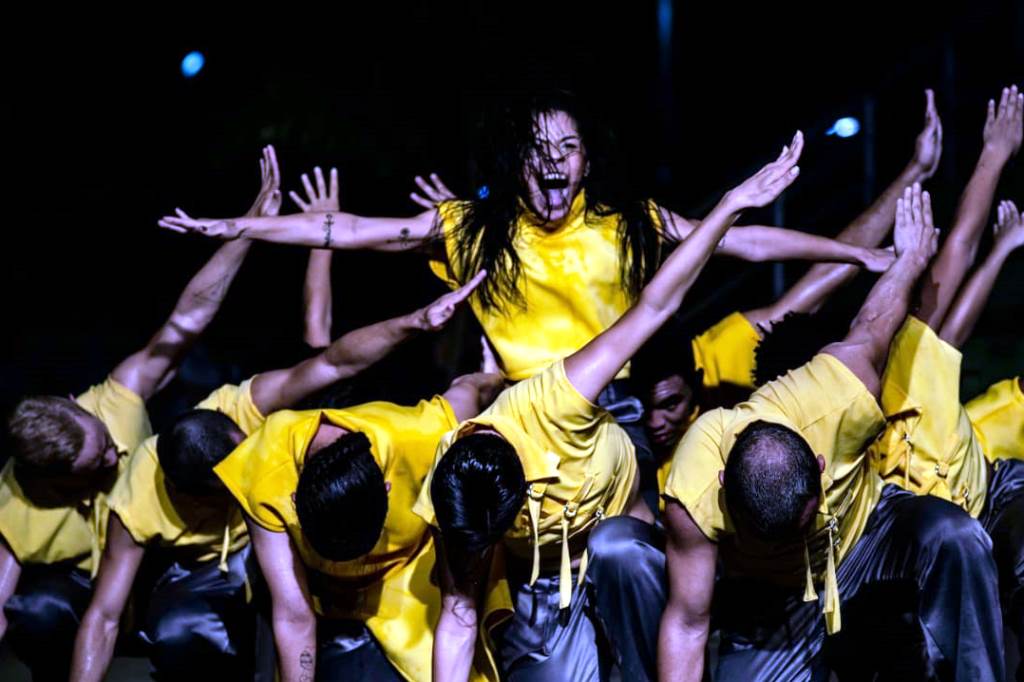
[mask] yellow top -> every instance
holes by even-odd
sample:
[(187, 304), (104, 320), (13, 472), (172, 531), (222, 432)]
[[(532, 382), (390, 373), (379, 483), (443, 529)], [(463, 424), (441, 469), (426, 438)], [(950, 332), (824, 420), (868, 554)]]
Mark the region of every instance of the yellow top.
[[(8, 461), (0, 475), (0, 532), (21, 564), (50, 564), (72, 560), (80, 569), (89, 570), (95, 575), (105, 538), (108, 517), (107, 494), (114, 480), (112, 473), (109, 483), (91, 497), (66, 506), (37, 503), (29, 500), (14, 473), (14, 461)], [(105, 381), (92, 387), (75, 399), (81, 407), (104, 423), (120, 454), (133, 451), (152, 431), (143, 399), (109, 376)], [(123, 468), (125, 457), (120, 457), (118, 471)]]
[(988, 465), (967, 413), (960, 402), (959, 393), (961, 353), (938, 337), (930, 327), (914, 317), (909, 317), (893, 340), (882, 384), (882, 409), (888, 421), (883, 435), (870, 449), (871, 459), (885, 482), (899, 485), (918, 494), (929, 494), (954, 502), (977, 518), (983, 508), (988, 484)]
[(986, 392), (970, 401), (965, 408), (978, 436), (985, 454), (990, 462), (1000, 459), (1024, 459), (1024, 395), (1020, 387), (1020, 377), (999, 382), (990, 387)]
[[(338, 410), (282, 411), (271, 415), (262, 426), (214, 469), (253, 521), (271, 532), (287, 532), (307, 569), (307, 577), (317, 613), (331, 617), (363, 620), (381, 644), (388, 658), (408, 680), (430, 679), (433, 631), (440, 613), (440, 593), (431, 576), (436, 554), (426, 523), (411, 511), (429, 468), (438, 439), (457, 424), (449, 403), (440, 396), (409, 408), (380, 401)], [(299, 525), (293, 498), (309, 446), (323, 421), (368, 436), (372, 453), (390, 486), (387, 517), (378, 543), (366, 556), (355, 560), (338, 562), (322, 558), (309, 545)]]
[[(879, 498), (883, 482), (870, 468), (864, 454), (865, 447), (885, 423), (875, 398), (843, 363), (828, 354), (819, 354), (805, 365), (756, 390), (748, 400), (730, 409), (716, 409), (703, 414), (688, 430), (676, 448), (664, 495), (681, 503), (709, 540), (718, 544), (726, 572), (754, 576), (785, 584), (797, 584), (808, 579), (810, 570), (825, 586), (824, 610), (828, 633), (838, 632), (841, 626), (836, 566), (860, 537), (870, 514)], [(723, 499), (719, 476), (737, 437), (748, 425), (758, 420), (784, 425), (802, 435), (815, 453), (824, 456), (826, 463), (822, 477), (823, 501), (805, 541), (782, 546), (748, 537), (737, 538)], [(805, 599), (816, 599), (813, 588), (805, 591)]]
[[(152, 436), (142, 443), (128, 459), (125, 470), (111, 491), (108, 504), (137, 543), (144, 545), (153, 543), (183, 551), (196, 561), (203, 562), (219, 558), (224, 564), (228, 553), (239, 550), (248, 543), (248, 534), (241, 511), (235, 504), (217, 503), (167, 488), (157, 452), (157, 436)], [(252, 401), (251, 378), (238, 386), (228, 385), (220, 387), (197, 405), (196, 409), (216, 410), (226, 415), (247, 435), (259, 428), (266, 419)]]
[[(632, 304), (621, 279), (618, 214), (603, 216), (586, 212), (585, 196), (581, 190), (574, 200), (564, 224), (554, 232), (545, 230), (524, 217), (515, 228), (514, 245), (521, 267), (517, 288), (526, 304), (525, 308), (512, 302), (502, 302), (499, 310), (483, 311), (476, 296), (470, 299), (470, 305), (497, 354), (505, 374), (513, 381), (526, 379), (581, 348), (612, 325)], [(448, 262), (432, 261), (430, 265), (434, 273), (454, 289), (476, 273), (457, 272), (457, 254), (461, 248), (457, 226), (466, 205), (458, 202), (444, 202), (439, 209)], [(660, 224), (656, 208), (651, 204), (652, 217)], [(628, 369), (622, 369), (619, 378), (628, 377)]]
[[(505, 545), (513, 555), (533, 560), (533, 581), (538, 575), (541, 555), (560, 558), (562, 607), (568, 605), (572, 593), (568, 539), (591, 529), (602, 517), (623, 514), (632, 499), (636, 474), (634, 447), (628, 436), (607, 412), (581, 396), (565, 375), (563, 362), (559, 361), (540, 373), (505, 390), (487, 410), (445, 435), (438, 447), (436, 457), (438, 462), (453, 442), (477, 425), (495, 429), (514, 447), (522, 463), (529, 491), (526, 505), (505, 537)], [(429, 474), (413, 510), (429, 524), (437, 526), (430, 490)], [(584, 564), (579, 571), (581, 578), (585, 570)]]
[(754, 372), (756, 365), (756, 349), (760, 342), (760, 335), (747, 318), (741, 312), (733, 312), (692, 340), (693, 353), (696, 370), (703, 370), (703, 385), (708, 388), (716, 388), (726, 384), (750, 389), (754, 389)]

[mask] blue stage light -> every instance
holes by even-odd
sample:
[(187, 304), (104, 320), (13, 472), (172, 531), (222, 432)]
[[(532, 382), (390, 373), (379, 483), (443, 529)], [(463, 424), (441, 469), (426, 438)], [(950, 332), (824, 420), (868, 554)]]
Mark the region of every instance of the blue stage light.
[(486, 184), (482, 186), (477, 189), (477, 195), (479, 199), (486, 199), (489, 195), (489, 188)]
[(185, 56), (181, 63), (181, 70), (183, 75), (187, 78), (194, 77), (203, 68), (205, 61), (204, 55), (200, 52), (196, 51), (192, 51)]
[(843, 138), (848, 138), (857, 134), (860, 129), (860, 123), (858, 119), (853, 117), (844, 117), (837, 120), (830, 129), (826, 131), (826, 135), (834, 135)]

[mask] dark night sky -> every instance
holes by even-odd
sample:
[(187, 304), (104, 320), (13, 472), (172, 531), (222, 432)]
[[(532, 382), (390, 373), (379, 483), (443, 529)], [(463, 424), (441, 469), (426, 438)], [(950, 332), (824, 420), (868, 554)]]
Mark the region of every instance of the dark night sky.
[[(985, 100), (1024, 74), (1024, 4), (1012, 2), (965, 2), (939, 12), (922, 3), (796, 5), (675, 2), (668, 90), (659, 75), (657, 2), (634, 2), (596, 11), (594, 3), (507, 3), (499, 10), (484, 2), (389, 4), (368, 14), (291, 9), (230, 24), (186, 13), (67, 21), (63, 27), (28, 21), (23, 46), (5, 46), (10, 193), (16, 217), (6, 225), (4, 308), (9, 325), (2, 360), (2, 408), (26, 391), (68, 392), (100, 378), (119, 358), (138, 347), (167, 315), (181, 287), (216, 245), (156, 229), (156, 219), (179, 205), (199, 215), (239, 215), (256, 190), (258, 148), (269, 141), (277, 145), (287, 192), (312, 165), (339, 166), (343, 209), (370, 214), (412, 214), (412, 175), (437, 170), (456, 191), (467, 192), (471, 132), (482, 108), (509, 94), (552, 85), (568, 87), (597, 102), (619, 136), (630, 172), (650, 195), (682, 212), (699, 215), (719, 194), (774, 154), (798, 126), (809, 134), (801, 180), (786, 196), (786, 225), (822, 233), (835, 233), (862, 208), (863, 135), (847, 141), (823, 137), (822, 132), (838, 115), (861, 115), (865, 95), (876, 100), (878, 190), (907, 162), (923, 114), (923, 87), (935, 87), (945, 127), (945, 157), (932, 186), (938, 221), (946, 223), (978, 152)], [(257, 245), (202, 350), (239, 376), (299, 357), (302, 249)], [(335, 259), (336, 331), (412, 308), (442, 291), (416, 255), (339, 254)], [(1024, 366), (1024, 349), (1017, 339), (1023, 287), (1019, 257), (1010, 263), (967, 355), (968, 385), (975, 389)], [(717, 262), (689, 301), (717, 297), (705, 317), (766, 302), (771, 291), (770, 267)], [(412, 363), (430, 362), (432, 345), (426, 340), (409, 348), (389, 366), (400, 384)], [(192, 81), (181, 78), (179, 60), (192, 48), (206, 53), (206, 68)], [(1024, 199), (1020, 162), (1005, 178), (1002, 194)], [(442, 377), (416, 370), (416, 391)], [(852, 300), (863, 294), (866, 279), (845, 295)], [(785, 272), (791, 282), (802, 270), (793, 264)]]

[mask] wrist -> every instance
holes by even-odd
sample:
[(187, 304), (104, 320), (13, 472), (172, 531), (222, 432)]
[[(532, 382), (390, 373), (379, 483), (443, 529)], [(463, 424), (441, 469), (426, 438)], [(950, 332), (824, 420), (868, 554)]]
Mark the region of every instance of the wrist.
[(1004, 145), (993, 142), (987, 141), (983, 145), (982, 151), (980, 155), (978, 165), (996, 165), (1001, 166), (1006, 164), (1011, 156), (1011, 152)]
[(915, 156), (908, 164), (901, 173), (897, 184), (901, 186), (906, 186), (929, 179), (932, 176), (937, 165), (930, 167), (919, 160)]
[(403, 317), (401, 324), (403, 330), (407, 332), (421, 332), (429, 330), (428, 317), (428, 308), (424, 307), (409, 314)]

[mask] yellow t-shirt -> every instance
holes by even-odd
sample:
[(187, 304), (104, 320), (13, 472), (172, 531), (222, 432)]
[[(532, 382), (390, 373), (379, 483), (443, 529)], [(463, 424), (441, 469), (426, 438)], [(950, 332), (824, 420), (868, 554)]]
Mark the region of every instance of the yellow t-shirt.
[(874, 397), (845, 365), (831, 355), (819, 354), (805, 365), (754, 391), (749, 400), (729, 409), (716, 409), (703, 414), (688, 430), (676, 448), (664, 495), (681, 503), (709, 540), (717, 544), (727, 573), (758, 577), (784, 584), (798, 585), (806, 576), (805, 545), (801, 542), (784, 545), (737, 537), (724, 502), (719, 477), (738, 435), (751, 423), (760, 420), (783, 425), (801, 434), (815, 453), (825, 457), (826, 465), (822, 477), (823, 500), (806, 543), (814, 576), (825, 583), (825, 610), (827, 630), (832, 634), (840, 629), (838, 590), (834, 569), (859, 538), (880, 495), (883, 483), (867, 462), (864, 449), (884, 425), (884, 418)]
[[(14, 461), (8, 461), (0, 475), (0, 533), (21, 564), (52, 564), (71, 560), (80, 568), (95, 573), (105, 538), (108, 517), (107, 488), (99, 491), (90, 499), (66, 506), (40, 506), (29, 500), (15, 474)], [(90, 388), (75, 399), (81, 407), (104, 422), (120, 454), (133, 451), (152, 431), (143, 399), (109, 376), (105, 381)], [(126, 457), (120, 457), (117, 470), (122, 471)]]
[(754, 390), (754, 371), (756, 367), (756, 349), (761, 339), (757, 331), (745, 316), (735, 311), (692, 340), (695, 369), (703, 371), (703, 385), (707, 388), (716, 388), (726, 384)]
[[(194, 496), (168, 490), (157, 452), (157, 436), (151, 436), (128, 458), (125, 470), (111, 492), (108, 503), (136, 542), (142, 545), (154, 544), (183, 551), (195, 561), (203, 562), (226, 557), (227, 553), (239, 550), (248, 543), (248, 534), (240, 508), (233, 504), (212, 504)], [(247, 435), (259, 428), (266, 419), (252, 401), (251, 378), (238, 386), (228, 385), (220, 387), (197, 405), (196, 409), (216, 410), (226, 415)]]
[[(214, 470), (254, 522), (272, 532), (287, 532), (307, 569), (307, 575), (316, 610), (323, 616), (363, 620), (380, 643), (388, 658), (408, 680), (430, 679), (433, 631), (440, 613), (440, 592), (431, 575), (435, 559), (433, 542), (425, 522), (411, 511), (429, 467), (439, 438), (457, 424), (449, 403), (440, 396), (407, 408), (379, 401), (340, 410), (281, 411), (274, 414)], [(299, 524), (293, 498), (308, 449), (322, 421), (368, 436), (373, 454), (390, 486), (385, 524), (377, 545), (364, 557), (349, 561), (331, 561), (319, 556), (307, 542)]]
[(1024, 393), (1020, 390), (1020, 378), (1012, 378), (994, 384), (986, 392), (970, 401), (965, 407), (986, 456), (990, 462), (1000, 459), (1024, 459)]
[[(557, 231), (549, 232), (523, 218), (515, 229), (514, 245), (521, 267), (517, 288), (526, 304), (525, 308), (505, 301), (499, 310), (483, 311), (476, 297), (470, 298), (470, 305), (494, 348), (505, 374), (514, 382), (526, 379), (581, 348), (612, 325), (632, 304), (621, 279), (618, 215), (600, 216), (586, 211), (585, 195), (582, 191), (574, 199), (569, 216)], [(453, 289), (476, 273), (457, 272), (457, 254), (461, 248), (457, 226), (466, 204), (446, 202), (440, 205), (439, 212), (444, 236), (447, 262), (431, 261), (431, 270)], [(652, 203), (651, 212), (658, 225), (657, 211)], [(624, 368), (619, 377), (628, 377), (628, 369)]]
[(893, 340), (887, 365), (882, 380), (882, 408), (888, 422), (882, 436), (870, 449), (871, 459), (885, 482), (899, 485), (917, 494), (929, 494), (954, 502), (977, 518), (983, 508), (988, 484), (988, 465), (967, 413), (959, 401), (961, 352), (938, 337), (929, 326), (911, 315)]
[[(505, 545), (512, 554), (534, 562), (535, 573), (540, 559), (550, 557), (561, 561), (563, 577), (568, 570), (566, 539), (590, 530), (602, 517), (623, 514), (632, 500), (637, 472), (634, 447), (627, 434), (605, 410), (591, 403), (580, 394), (566, 377), (563, 362), (559, 361), (540, 373), (505, 390), (488, 409), (444, 436), (437, 449), (436, 460), (440, 460), (454, 441), (477, 426), (489, 427), (499, 432), (515, 449), (521, 460), (529, 490), (527, 502), (505, 537)], [(428, 524), (437, 525), (430, 489), (432, 471), (425, 481), (414, 509)], [(563, 580), (563, 603), (570, 583)]]

